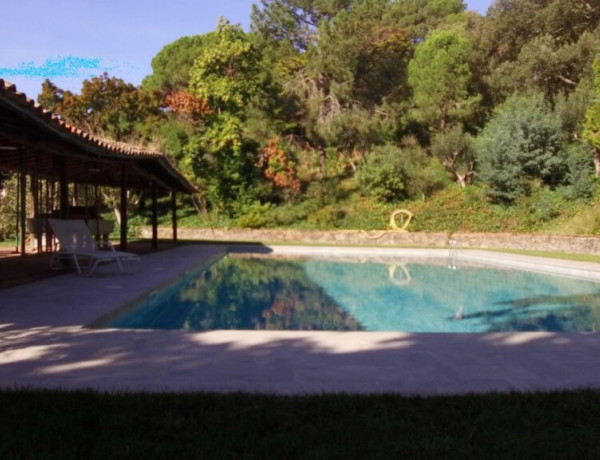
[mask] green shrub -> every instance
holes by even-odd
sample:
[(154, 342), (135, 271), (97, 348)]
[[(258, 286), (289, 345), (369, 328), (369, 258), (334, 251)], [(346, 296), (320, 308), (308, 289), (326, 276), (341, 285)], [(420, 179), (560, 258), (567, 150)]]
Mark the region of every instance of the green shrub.
[(240, 209), (241, 214), (235, 221), (236, 225), (243, 228), (260, 228), (265, 226), (268, 222), (268, 213), (271, 207), (270, 203), (261, 204), (260, 202), (256, 201), (251, 204), (247, 205)]
[(325, 230), (339, 228), (340, 221), (345, 217), (345, 212), (341, 209), (330, 206), (328, 206), (308, 215), (307, 222), (312, 228)]
[(394, 204), (383, 204), (368, 198), (353, 199), (351, 203), (344, 204), (344, 208), (345, 212), (343, 218), (338, 223), (339, 228), (358, 230), (384, 230), (388, 228), (389, 218), (392, 211), (396, 208)]
[(409, 157), (413, 160), (406, 162), (404, 166), (406, 187), (407, 194), (411, 198), (420, 198), (424, 200), (428, 198), (444, 188), (452, 182), (446, 169), (438, 158), (431, 158), (425, 155), (425, 152), (419, 149), (419, 155), (413, 155)]
[(340, 179), (338, 178), (327, 177), (319, 181), (313, 181), (308, 186), (304, 196), (304, 200), (312, 204), (313, 209), (319, 209), (325, 206), (337, 203), (345, 197), (346, 193), (340, 186)]
[(490, 206), (484, 195), (482, 188), (474, 185), (463, 188), (453, 184), (437, 194), (426, 202), (419, 202), (406, 206), (414, 212), (414, 218), (411, 224), (411, 230), (416, 231), (438, 232), (443, 231), (449, 234), (459, 231), (476, 232), (498, 232), (504, 230), (503, 225), (506, 221), (506, 207), (497, 205)]
[(403, 153), (401, 149), (393, 145), (389, 144), (388, 145), (377, 147), (370, 152), (365, 163), (361, 164), (356, 175), (359, 184), (363, 193), (374, 197), (385, 202), (390, 202), (406, 198), (407, 194), (404, 181), (404, 171), (402, 157)]
[(591, 198), (598, 184), (598, 180), (595, 176), (592, 158), (592, 153), (587, 145), (577, 144), (573, 144), (568, 148), (567, 166), (568, 164), (567, 183), (570, 185), (565, 189), (567, 197), (574, 200), (585, 199)]
[(374, 197), (385, 203), (390, 203), (413, 198), (425, 198), (442, 189), (451, 182), (448, 174), (439, 159), (428, 156), (425, 150), (412, 138), (406, 138), (402, 148), (389, 144), (375, 148), (369, 153), (365, 162), (358, 169), (356, 177), (362, 191), (365, 195)]
[(559, 185), (566, 175), (566, 155), (563, 149), (564, 136), (559, 118), (546, 103), (542, 94), (534, 94), (527, 96), (512, 96), (498, 108), (491, 119), (477, 139), (476, 146), (479, 167), (478, 178), (490, 186), (487, 192), (492, 201), (509, 203), (528, 193), (529, 181), (539, 179), (549, 185)]

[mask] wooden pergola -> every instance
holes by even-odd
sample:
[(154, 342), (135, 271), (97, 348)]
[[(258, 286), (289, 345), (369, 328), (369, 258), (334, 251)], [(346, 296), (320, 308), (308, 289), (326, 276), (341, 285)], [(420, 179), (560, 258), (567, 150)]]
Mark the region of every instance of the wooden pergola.
[(99, 139), (64, 121), (57, 115), (41, 108), (11, 85), (0, 79), (0, 172), (4, 171), (19, 174), (19, 224), (21, 252), (25, 254), (26, 224), (26, 179), (29, 175), (32, 188), (40, 179), (58, 185), (60, 218), (69, 219), (69, 184), (113, 187), (120, 190), (120, 244), (122, 249), (126, 249), (128, 220), (127, 205), (127, 192), (131, 190), (151, 192), (152, 206), (153, 247), (157, 248), (157, 200), (159, 194), (171, 194), (173, 238), (177, 238), (176, 193), (193, 193), (196, 189), (164, 154), (119, 143)]

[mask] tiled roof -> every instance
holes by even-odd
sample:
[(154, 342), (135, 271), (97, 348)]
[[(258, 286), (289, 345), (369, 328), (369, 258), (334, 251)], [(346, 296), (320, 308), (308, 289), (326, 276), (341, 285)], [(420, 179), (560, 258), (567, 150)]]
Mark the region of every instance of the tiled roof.
[[(159, 184), (163, 189), (187, 192), (193, 192), (195, 188), (176, 167), (167, 156), (159, 152), (98, 138), (63, 120), (55, 113), (45, 110), (24, 94), (18, 91), (16, 87), (0, 78), (0, 169), (16, 170), (18, 166), (17, 154), (6, 153), (14, 148), (31, 153), (42, 153), (46, 160), (40, 169), (40, 160), (36, 157), (38, 172), (43, 176), (45, 171), (49, 175), (52, 161), (59, 156), (74, 161), (98, 161), (109, 170), (126, 162), (132, 166), (133, 187), (140, 187), (149, 182)], [(78, 182), (117, 186), (120, 179), (113, 175), (106, 174), (95, 178), (72, 175), (71, 180)], [(31, 159), (27, 164), (30, 170), (35, 168)]]

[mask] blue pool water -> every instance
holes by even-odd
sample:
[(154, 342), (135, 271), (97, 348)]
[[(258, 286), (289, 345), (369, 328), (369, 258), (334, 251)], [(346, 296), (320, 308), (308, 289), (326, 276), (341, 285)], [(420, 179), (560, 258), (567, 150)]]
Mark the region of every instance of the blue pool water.
[(179, 282), (104, 323), (101, 327), (198, 330), (233, 329), (281, 330), (350, 330), (428, 332), (474, 332), (527, 331), (573, 332), (594, 331), (600, 327), (600, 284), (588, 281), (506, 269), (463, 264), (457, 267), (449, 266), (446, 260), (417, 259), (382, 262), (347, 262), (313, 259), (288, 259), (235, 257), (227, 256), (208, 267), (185, 276)]

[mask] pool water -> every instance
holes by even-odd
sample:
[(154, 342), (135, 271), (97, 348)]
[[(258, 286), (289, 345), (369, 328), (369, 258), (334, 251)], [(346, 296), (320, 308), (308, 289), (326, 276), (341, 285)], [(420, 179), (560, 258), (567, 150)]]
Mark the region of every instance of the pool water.
[(354, 262), (318, 259), (286, 259), (226, 256), (207, 268), (186, 275), (177, 284), (157, 293), (103, 325), (107, 327), (155, 329), (179, 329), (199, 331), (221, 329), (282, 330), (353, 330), (421, 332), (480, 332), (535, 331), (572, 332), (595, 331), (600, 325), (600, 284), (583, 280), (464, 263), (457, 267), (441, 259), (424, 259)]

